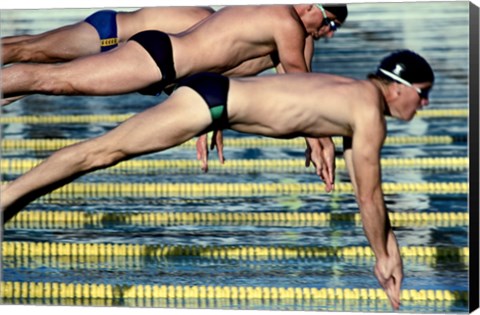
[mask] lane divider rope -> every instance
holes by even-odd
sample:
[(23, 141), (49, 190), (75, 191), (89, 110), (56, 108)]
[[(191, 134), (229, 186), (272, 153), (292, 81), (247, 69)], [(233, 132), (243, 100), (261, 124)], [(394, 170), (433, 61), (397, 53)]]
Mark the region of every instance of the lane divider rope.
[[(203, 225), (220, 225), (233, 224), (237, 225), (254, 224), (265, 226), (275, 225), (314, 226), (330, 225), (335, 222), (354, 222), (357, 226), (361, 226), (361, 217), (359, 213), (277, 212), (135, 212), (121, 213), (115, 212), (91, 213), (83, 211), (50, 211), (21, 211), (10, 221), (6, 223), (5, 228), (80, 228), (105, 225), (114, 223), (141, 226)], [(393, 226), (464, 226), (469, 224), (469, 214), (464, 212), (437, 212), (433, 213), (405, 212), (388, 212), (389, 217)]]
[[(2, 139), (1, 146), (1, 150), (37, 150), (46, 151), (57, 150), (63, 147), (77, 143), (86, 139)], [(231, 138), (224, 138), (224, 147), (237, 148), (279, 147), (288, 148), (305, 148), (305, 141), (299, 138), (284, 140), (261, 137), (253, 137)], [(442, 144), (463, 143), (467, 143), (467, 135), (463, 136), (391, 136), (386, 138), (385, 145), (428, 144)], [(195, 148), (195, 140), (190, 140), (178, 147), (183, 148)], [(342, 139), (338, 137), (333, 137), (334, 144), (338, 146), (342, 144)]]
[[(223, 164), (216, 160), (209, 161), (209, 170), (213, 172), (219, 171), (232, 172), (279, 172), (306, 173), (312, 171), (304, 166), (305, 161), (302, 159), (246, 159), (244, 160), (228, 160)], [(195, 160), (177, 160), (173, 159), (165, 160), (147, 160), (139, 159), (135, 160), (124, 161), (104, 171), (110, 173), (133, 170), (144, 173), (154, 172), (158, 170), (162, 170), (162, 172), (194, 172), (201, 173), (199, 166), (199, 162)], [(463, 169), (468, 168), (469, 160), (467, 157), (433, 157), (429, 158), (385, 158), (381, 159), (382, 168), (408, 168), (437, 169), (441, 168), (456, 169)], [(3, 173), (14, 173), (18, 172), (23, 173), (31, 169), (42, 161), (41, 159), (2, 159), (0, 162), (0, 168)], [(345, 169), (345, 164), (344, 159), (336, 158), (336, 169)]]
[[(60, 270), (70, 270), (74, 269), (91, 270), (98, 270), (99, 264), (114, 269), (122, 269), (136, 268), (145, 264), (146, 260), (153, 259), (140, 256), (86, 256), (82, 257), (76, 256), (22, 256), (9, 259), (3, 263), (4, 270), (21, 269), (36, 269), (40, 266)], [(291, 267), (300, 267), (303, 263), (309, 266), (318, 265), (317, 271), (324, 267), (326, 263), (347, 262), (345, 263), (360, 265), (371, 264), (375, 262), (375, 256), (344, 256), (342, 257), (323, 257), (317, 260), (310, 259), (296, 260), (291, 259), (287, 261), (278, 262), (265, 260), (259, 260), (255, 261), (249, 260), (235, 260), (235, 266), (250, 268), (257, 270), (259, 266), (269, 266), (277, 264), (285, 265), (286, 268)], [(434, 268), (438, 266), (439, 261), (452, 263), (469, 266), (469, 256), (436, 257), (430, 256), (406, 256), (402, 257), (404, 265), (422, 265)], [(175, 257), (175, 265), (188, 267), (195, 266), (205, 266), (205, 264), (229, 263), (233, 262), (227, 258), (223, 260), (218, 258), (214, 260), (206, 257)], [(161, 265), (171, 263), (170, 257), (155, 257), (153, 261)]]
[[(314, 259), (322, 257), (342, 257), (346, 256), (367, 257), (375, 255), (369, 246), (332, 247), (294, 246), (206, 246), (184, 245), (161, 245), (94, 243), (66, 243), (44, 242), (17, 242), (3, 241), (2, 246), (2, 257), (41, 256), (73, 256), (77, 257), (92, 256), (110, 257), (115, 256), (169, 257), (188, 256), (201, 257), (213, 259), (258, 260)], [(401, 256), (410, 257), (469, 257), (469, 247), (431, 247), (409, 246), (400, 248)]]
[[(165, 285), (142, 285), (138, 284), (124, 285), (117, 285), (98, 283), (89, 284), (83, 283), (33, 282), (1, 282), (0, 296), (4, 298), (48, 298), (119, 299), (139, 298), (144, 299), (217, 299), (244, 300), (267, 300), (272, 301), (289, 299), (301, 302), (321, 299), (332, 300), (387, 300), (387, 296), (382, 289), (366, 288), (326, 288), (294, 287), (214, 286), (203, 285), (199, 286)], [(401, 301), (468, 301), (468, 291), (437, 290), (433, 289), (426, 290), (402, 289), (401, 294)]]
[[(328, 305), (335, 304), (335, 309), (339, 311), (350, 312), (355, 312), (364, 309), (368, 310), (373, 308), (377, 310), (383, 309), (387, 311), (391, 309), (389, 301), (385, 300), (350, 300), (328, 301), (321, 299), (317, 299), (297, 301), (293, 304), (291, 299), (266, 300), (260, 299), (232, 299), (220, 298), (216, 299), (170, 298), (146, 298), (125, 298), (113, 299), (83, 298), (3, 298), (4, 304), (22, 305), (27, 304), (54, 306), (75, 306), (116, 307), (124, 306), (128, 307), (161, 308), (215, 309), (217, 308), (223, 310), (229, 308), (247, 310), (264, 309), (267, 307), (274, 307), (278, 311), (282, 310), (289, 311), (309, 311), (323, 309)], [(441, 310), (459, 303), (466, 304), (467, 301), (444, 300), (440, 301), (402, 301), (403, 307), (420, 307), (432, 309), (440, 308)]]
[[(72, 198), (76, 196), (89, 197), (116, 196), (147, 197), (151, 196), (160, 197), (205, 196), (253, 196), (287, 194), (317, 194), (325, 192), (325, 185), (321, 183), (115, 183), (112, 182), (108, 183), (71, 183), (52, 192), (43, 198), (59, 196)], [(436, 194), (468, 194), (468, 182), (424, 182), (422, 183), (382, 183), (382, 189), (385, 194), (405, 193)], [(351, 183), (335, 183), (335, 189), (336, 193), (352, 193), (353, 189)]]
[[(5, 116), (0, 117), (0, 124), (10, 124), (14, 123), (33, 124), (49, 124), (72, 123), (116, 123), (121, 122), (133, 116), (133, 114), (119, 114), (117, 115), (57, 115), (39, 116), (35, 115), (15, 116)], [(434, 109), (432, 110), (424, 110), (417, 113), (415, 117), (422, 118), (467, 118), (469, 114), (469, 109)]]

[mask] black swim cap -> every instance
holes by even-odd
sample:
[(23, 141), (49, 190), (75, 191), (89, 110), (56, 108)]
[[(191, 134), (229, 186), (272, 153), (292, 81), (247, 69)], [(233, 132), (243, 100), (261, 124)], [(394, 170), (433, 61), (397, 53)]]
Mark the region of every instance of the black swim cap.
[(383, 78), (400, 82), (404, 80), (410, 83), (434, 82), (434, 74), (432, 69), (428, 62), (424, 58), (412, 51), (408, 50), (401, 50), (393, 53), (383, 59), (380, 64), (377, 70), (376, 75)]
[(333, 14), (336, 18), (338, 20), (343, 24), (346, 19), (348, 14), (347, 5), (345, 4), (322, 4), (323, 8)]

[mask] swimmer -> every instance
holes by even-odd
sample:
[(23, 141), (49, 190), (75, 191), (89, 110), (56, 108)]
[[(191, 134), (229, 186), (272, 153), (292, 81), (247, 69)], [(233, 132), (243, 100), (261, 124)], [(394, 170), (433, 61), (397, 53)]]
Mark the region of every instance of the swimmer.
[[(52, 63), (69, 61), (77, 58), (111, 50), (119, 45), (124, 44), (132, 35), (145, 30), (156, 30), (168, 33), (178, 33), (186, 30), (216, 11), (209, 7), (153, 7), (151, 8), (144, 8), (131, 12), (118, 12), (111, 10), (103, 10), (95, 12), (83, 21), (36, 35), (26, 35), (5, 37), (1, 38), (2, 48), (2, 60), (4, 64), (19, 62)], [(197, 155), (198, 159), (203, 161), (202, 168), (204, 172), (208, 170), (207, 158), (208, 154), (206, 136), (201, 136), (198, 140), (199, 153)], [(24, 97), (22, 95), (2, 100), (2, 105), (6, 105)], [(220, 133), (216, 141), (217, 149), (223, 147)], [(224, 162), (222, 150), (217, 150), (221, 161)]]
[[(405, 50), (392, 53), (382, 60), (376, 72), (363, 81), (346, 77), (316, 73), (285, 74), (244, 78), (230, 78), (214, 73), (200, 73), (181, 81), (178, 88), (162, 103), (132, 117), (104, 135), (64, 148), (56, 152), (32, 170), (3, 187), (0, 200), (5, 223), (31, 201), (64, 185), (89, 172), (114, 166), (119, 162), (150, 153), (162, 151), (177, 146), (206, 131), (218, 128), (227, 128), (241, 132), (276, 138), (343, 136), (344, 140), (344, 156), (361, 215), (364, 231), (376, 258), (374, 274), (385, 291), (394, 309), (399, 309), (403, 267), (396, 238), (390, 223), (382, 192), (380, 154), (386, 135), (386, 122), (385, 115), (407, 121), (411, 120), (417, 111), (428, 104), (428, 94), (434, 83), (434, 73), (426, 60), (412, 51)], [(316, 166), (322, 175), (322, 160), (315, 160)]]
[(189, 28), (214, 12), (211, 7), (151, 7), (129, 12), (118, 12), (111, 10), (103, 10), (95, 12), (84, 20), (75, 24), (65, 26), (40, 34), (3, 37), (1, 40), (2, 44), (2, 59), (3, 64), (23, 62), (49, 63), (70, 61), (77, 58), (110, 50), (125, 42), (136, 33), (146, 30), (156, 30), (168, 33), (179, 33)]
[[(16, 64), (3, 69), (1, 84), (4, 98), (1, 105), (6, 105), (27, 94), (35, 93), (61, 95), (108, 95), (123, 94), (135, 91), (149, 95), (159, 95), (167, 86), (171, 86), (179, 79), (203, 71), (225, 73), (229, 76), (240, 76), (253, 75), (274, 66), (281, 72), (310, 72), (313, 53), (313, 41), (322, 37), (333, 37), (335, 32), (346, 19), (348, 12), (346, 5), (336, 4), (327, 5), (311, 4), (299, 4), (297, 5), (267, 5), (233, 6), (225, 7), (184, 32), (174, 35), (155, 30), (144, 31), (134, 35), (122, 46), (112, 50), (60, 64)], [(334, 163), (331, 139), (307, 139), (307, 153), (329, 155), (330, 174), (333, 174)], [(202, 161), (202, 170), (208, 171), (206, 142), (205, 137), (200, 137), (198, 145), (198, 159)], [(333, 190), (333, 175), (329, 179), (328, 189)], [(221, 140), (216, 140), (217, 148), (221, 148)], [(220, 162), (223, 162), (223, 155), (219, 149)], [(311, 164), (308, 157), (305, 165)]]
[[(186, 31), (175, 35), (156, 30), (149, 30), (134, 34), (124, 45), (101, 54), (96, 54), (60, 64), (15, 64), (3, 69), (1, 83), (4, 100), (1, 104), (5, 105), (18, 96), (35, 93), (57, 95), (117, 95), (137, 91), (149, 95), (157, 95), (177, 80), (195, 73), (207, 71), (221, 73), (229, 71), (231, 76), (253, 75), (278, 64), (286, 72), (309, 72), (313, 46), (305, 57), (306, 41), (323, 37), (332, 37), (335, 31), (347, 17), (346, 5), (332, 5), (323, 7), (319, 5), (300, 4), (298, 5), (265, 5), (231, 6), (221, 9)], [(241, 64), (250, 61), (245, 65)]]

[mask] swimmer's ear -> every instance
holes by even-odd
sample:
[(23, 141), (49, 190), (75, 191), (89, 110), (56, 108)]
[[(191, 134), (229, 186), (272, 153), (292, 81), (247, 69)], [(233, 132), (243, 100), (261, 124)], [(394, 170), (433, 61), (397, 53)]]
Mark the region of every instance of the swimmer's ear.
[(400, 88), (398, 83), (394, 82), (390, 84), (391, 93), (393, 93), (393, 95), (397, 97), (400, 96), (401, 93)]
[(400, 91), (399, 84), (397, 82), (394, 82), (390, 83), (390, 86), (395, 94), (398, 94)]

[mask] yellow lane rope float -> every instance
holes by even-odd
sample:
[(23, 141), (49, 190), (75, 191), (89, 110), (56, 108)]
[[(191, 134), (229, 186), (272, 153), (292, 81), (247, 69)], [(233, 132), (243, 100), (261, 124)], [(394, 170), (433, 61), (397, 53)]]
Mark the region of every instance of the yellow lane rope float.
[[(164, 257), (192, 256), (213, 259), (252, 260), (278, 260), (301, 259), (317, 259), (323, 257), (343, 257), (347, 256), (364, 257), (374, 256), (373, 252), (369, 246), (329, 247), (299, 246), (206, 246), (184, 245), (162, 245), (94, 243), (66, 243), (44, 242), (17, 242), (3, 241), (2, 246), (2, 257), (55, 256), (69, 256), (73, 257), (98, 256), (104, 257), (123, 256)], [(410, 246), (399, 248), (403, 257), (469, 257), (469, 247), (430, 247)]]
[[(138, 226), (163, 226), (186, 225), (246, 225), (277, 226), (281, 225), (296, 226), (328, 226), (336, 222), (352, 222), (361, 227), (361, 217), (359, 213), (292, 212), (138, 212), (120, 213), (116, 212), (90, 213), (83, 211), (47, 211), (21, 211), (10, 221), (6, 223), (5, 228), (40, 228), (44, 229), (53, 228), (80, 228), (101, 226), (109, 224), (126, 224)], [(433, 213), (405, 212), (390, 212), (389, 217), (393, 225), (397, 227), (402, 226), (467, 226), (469, 222), (469, 214), (465, 212), (437, 212)]]
[[(45, 151), (56, 150), (63, 147), (77, 143), (84, 139), (2, 139), (1, 146), (1, 150), (34, 150)], [(224, 140), (224, 146), (232, 148), (245, 148), (272, 147), (305, 148), (305, 140), (298, 138), (286, 140), (275, 139), (263, 137), (224, 138)], [(385, 145), (432, 144), (449, 144), (457, 142), (466, 143), (468, 137), (466, 136), (391, 136), (386, 138)], [(195, 148), (195, 140), (191, 140), (179, 146), (183, 148)], [(333, 141), (337, 146), (342, 144), (342, 139), (334, 136)]]
[[(209, 170), (212, 172), (229, 172), (244, 173), (261, 172), (304, 173), (311, 172), (311, 169), (305, 167), (305, 161), (302, 159), (247, 159), (243, 160), (227, 160), (224, 165), (215, 160), (209, 162)], [(176, 172), (189, 173), (193, 172), (200, 173), (199, 162), (195, 160), (151, 160), (137, 159), (123, 162), (104, 171), (111, 173), (126, 171), (135, 171), (141, 173), (148, 173), (156, 171), (161, 172)], [(399, 168), (446, 169), (464, 169), (468, 168), (469, 160), (467, 157), (428, 157), (423, 158), (385, 158), (381, 160), (382, 168)], [(9, 173), (24, 173), (40, 163), (42, 159), (2, 159), (0, 162), (0, 168), (4, 174)], [(336, 158), (336, 169), (345, 169), (345, 164), (344, 159)]]
[[(152, 259), (140, 256), (86, 256), (82, 257), (76, 256), (23, 256), (19, 257), (10, 257), (4, 264), (4, 268), (13, 269), (36, 269), (44, 267), (60, 270), (70, 270), (81, 269), (85, 271), (90, 270), (98, 270), (99, 266), (108, 266), (112, 269), (122, 270), (126, 269), (131, 270), (144, 265), (146, 260)], [(260, 266), (268, 266), (288, 263), (296, 266), (306, 264), (310, 266), (314, 265), (322, 266), (326, 263), (335, 263), (342, 262), (354, 265), (362, 265), (375, 263), (375, 256), (344, 256), (342, 257), (323, 257), (317, 260), (309, 259), (301, 259), (277, 262), (265, 260), (261, 261), (242, 260), (236, 260), (234, 266), (251, 269), (258, 270)], [(410, 256), (401, 258), (405, 266), (421, 265), (432, 268), (437, 268), (440, 263), (454, 263), (460, 266), (468, 268), (469, 262), (469, 256), (457, 257)], [(232, 260), (226, 259), (211, 259), (200, 257), (175, 257), (175, 265), (191, 267), (194, 266), (204, 266), (207, 264), (232, 264)], [(167, 257), (154, 257), (155, 262), (162, 266), (171, 262), (171, 258)]]
[[(42, 198), (57, 197), (59, 196), (72, 198), (77, 196), (86, 197), (103, 197), (107, 196), (138, 197), (142, 198), (147, 197), (169, 197), (214, 196), (218, 197), (227, 196), (266, 196), (292, 194), (317, 194), (325, 192), (325, 185), (321, 183), (117, 183), (112, 182), (108, 183), (72, 183), (65, 186), (54, 191)], [(385, 194), (407, 193), (436, 194), (467, 194), (469, 186), (467, 182), (424, 182), (422, 183), (383, 183), (382, 188)], [(335, 183), (335, 189), (336, 193), (352, 193), (353, 189), (351, 183)]]
[[(387, 296), (382, 289), (364, 288), (336, 288), (280, 287), (209, 286), (203, 285), (199, 286), (163, 285), (148, 285), (134, 284), (126, 285), (44, 282), (1, 282), (0, 296), (4, 298), (48, 298), (117, 299), (141, 298), (146, 299), (214, 299), (243, 300), (262, 300), (266, 301), (291, 300), (301, 302), (316, 300), (388, 300)], [(401, 293), (401, 301), (468, 301), (468, 291), (403, 289)]]
[[(27, 116), (4, 116), (0, 117), (0, 124), (22, 123), (27, 124), (49, 124), (72, 123), (116, 123), (121, 122), (131, 117), (134, 114), (121, 114), (117, 115), (60, 115), (38, 116), (33, 115)], [(469, 113), (469, 109), (435, 109), (433, 110), (429, 110), (419, 111), (416, 115), (416, 117), (423, 118), (467, 118)]]

